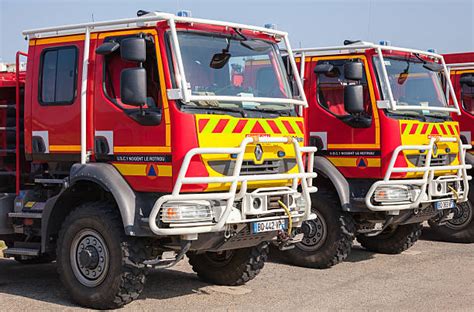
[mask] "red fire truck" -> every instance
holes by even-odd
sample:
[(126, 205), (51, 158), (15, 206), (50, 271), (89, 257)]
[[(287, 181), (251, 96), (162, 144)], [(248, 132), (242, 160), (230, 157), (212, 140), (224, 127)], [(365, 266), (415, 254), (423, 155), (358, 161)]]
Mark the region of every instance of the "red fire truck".
[(351, 250), (354, 237), (369, 251), (394, 254), (404, 251), (414, 244), (421, 233), (421, 223), (431, 219), (432, 223), (443, 224), (453, 217), (456, 207), (467, 200), (470, 178), (467, 172), (471, 165), (465, 165), (465, 152), (471, 147), (460, 140), (458, 122), (451, 120), (450, 113), (461, 113), (452, 89), (449, 94), (453, 99), (453, 106), (448, 106), (439, 76), (449, 77), (442, 56), (434, 53), (356, 41), (346, 41), (344, 46), (297, 50), (296, 55), (309, 105), (306, 115), (306, 125), (310, 134), (310, 144), (319, 148), (315, 160), (315, 168), (319, 175), (317, 184), (318, 191), (313, 198), (312, 209), (317, 214), (317, 218), (304, 224), (305, 237), (295, 248), (284, 253), (289, 260), (298, 265), (321, 268), (329, 267), (345, 259)]
[[(452, 118), (459, 123), (461, 138), (465, 144), (474, 144), (474, 52), (467, 52), (465, 53), (455, 53), (443, 55), (451, 75), (451, 81), (457, 100), (460, 104), (460, 110), (461, 114), (452, 114)], [(471, 191), (469, 194), (469, 201), (457, 206), (454, 218), (446, 222), (445, 226), (436, 226), (432, 225), (432, 228), (444, 239), (449, 241), (474, 243), (474, 214), (472, 210), (474, 201), (474, 191), (472, 191), (472, 180), (471, 182)], [(466, 163), (470, 164), (474, 164), (474, 152), (471, 148), (466, 155)]]
[[(218, 284), (240, 285), (255, 277), (263, 267), (271, 240), (281, 248), (289, 248), (303, 237), (299, 230), (302, 222), (315, 216), (310, 213), (313, 172), (314, 147), (304, 147), (305, 131), (301, 108), (307, 105), (295, 61), (287, 73), (278, 45), (283, 45), (291, 55), (287, 33), (260, 27), (160, 13), (139, 11), (137, 18), (37, 29), (25, 31), (29, 44), (28, 53), (17, 53), (17, 72), (0, 74), (0, 180), (0, 238), (9, 246), (3, 253), (22, 263), (42, 263), (56, 260), (60, 278), (74, 300), (84, 306), (100, 309), (119, 307), (137, 298), (144, 287), (146, 269), (171, 267), (187, 255), (193, 268), (202, 279)], [(242, 69), (247, 60), (266, 62), (267, 66)], [(23, 73), (19, 67), (21, 57), (27, 58), (27, 70)]]

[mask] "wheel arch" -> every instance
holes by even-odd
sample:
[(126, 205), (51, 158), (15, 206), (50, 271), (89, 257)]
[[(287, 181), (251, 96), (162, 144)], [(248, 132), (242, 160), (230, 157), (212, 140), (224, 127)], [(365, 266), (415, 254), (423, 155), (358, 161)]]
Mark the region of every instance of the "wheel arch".
[(314, 161), (315, 170), (321, 175), (317, 178), (319, 179), (323, 177), (327, 178), (331, 183), (338, 195), (341, 204), (342, 210), (347, 211), (351, 211), (350, 190), (350, 186), (348, 182), (344, 176), (340, 172), (330, 161), (323, 157), (319, 156), (315, 156)]
[(91, 201), (108, 200), (115, 202), (120, 213), (126, 235), (134, 236), (138, 227), (136, 212), (136, 196), (134, 192), (119, 172), (111, 164), (97, 163), (92, 163), (88, 164), (74, 164), (70, 170), (69, 187), (47, 201), (43, 213), (41, 230), (42, 244), (42, 251), (46, 252), (50, 251), (52, 246), (50, 237), (54, 237), (60, 230), (62, 224), (69, 213), (81, 204)]

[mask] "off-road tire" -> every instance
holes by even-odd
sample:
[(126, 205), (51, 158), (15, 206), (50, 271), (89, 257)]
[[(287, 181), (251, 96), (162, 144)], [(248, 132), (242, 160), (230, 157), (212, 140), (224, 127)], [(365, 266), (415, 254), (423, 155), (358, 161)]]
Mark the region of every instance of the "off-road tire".
[[(146, 276), (146, 269), (142, 262), (146, 259), (145, 241), (138, 238), (129, 237), (125, 235), (121, 218), (114, 204), (103, 201), (84, 204), (71, 212), (64, 222), (60, 232), (57, 247), (57, 254), (58, 272), (62, 282), (74, 301), (83, 306), (94, 309), (112, 309), (119, 308), (138, 298), (144, 287)], [(80, 232), (91, 229), (100, 234), (104, 241), (110, 256), (108, 270), (104, 279), (100, 284), (94, 287), (89, 287), (80, 282), (74, 273), (71, 261), (70, 251), (74, 240)]]
[(41, 255), (41, 256), (30, 258), (23, 258), (20, 256), (15, 256), (14, 258), (18, 263), (26, 265), (45, 264), (55, 261), (55, 258), (49, 255)]
[(420, 236), (422, 232), (422, 225), (417, 223), (413, 224), (400, 225), (393, 229), (390, 228), (376, 236), (366, 236), (362, 234), (358, 235), (357, 239), (362, 246), (369, 251), (386, 254), (399, 254), (413, 246)]
[[(354, 221), (351, 215), (342, 211), (340, 201), (338, 196), (334, 191), (323, 186), (318, 186), (318, 192), (312, 195), (312, 212), (316, 214), (324, 224), (315, 224), (319, 227), (325, 227), (326, 234), (322, 233), (319, 242), (311, 248), (309, 244), (303, 244), (308, 237), (305, 237), (301, 243), (297, 243), (294, 248), (284, 251), (279, 251), (282, 258), (294, 265), (311, 268), (324, 269), (331, 267), (345, 260), (349, 255), (351, 251), (356, 229)], [(306, 221), (309, 222), (317, 222), (315, 221)]]
[[(191, 252), (187, 254), (190, 264), (200, 279), (206, 282), (219, 285), (234, 286), (243, 285), (257, 276), (263, 267), (268, 255), (269, 250), (268, 243), (263, 243), (257, 246), (229, 251), (225, 251), (219, 255), (216, 253), (207, 252), (198, 254)], [(228, 259), (222, 260), (215, 260), (221, 256), (225, 258), (225, 253), (230, 255)]]
[(438, 225), (430, 219), (429, 224), (431, 229), (440, 240), (449, 242), (462, 243), (474, 243), (474, 182), (471, 180), (470, 185), (469, 201), (459, 204), (458, 209), (461, 209), (454, 216), (459, 219), (457, 221), (462, 223), (457, 223), (453, 220), (447, 221), (447, 223), (443, 225)]

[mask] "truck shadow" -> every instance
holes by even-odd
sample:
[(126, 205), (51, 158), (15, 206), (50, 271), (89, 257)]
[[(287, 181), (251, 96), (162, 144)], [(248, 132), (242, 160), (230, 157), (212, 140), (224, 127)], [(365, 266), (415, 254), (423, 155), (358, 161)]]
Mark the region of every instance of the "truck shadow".
[[(375, 253), (366, 250), (359, 245), (358, 246), (355, 241), (355, 245), (353, 246), (350, 254), (344, 262), (356, 263), (370, 260), (374, 258)], [(283, 264), (289, 264), (282, 254), (277, 249), (272, 247), (269, 255), (268, 262)]]
[[(18, 296), (34, 300), (57, 305), (64, 307), (77, 307), (64, 289), (56, 272), (56, 264), (30, 265), (23, 265), (9, 259), (0, 259), (0, 297), (2, 294), (14, 296)], [(196, 293), (201, 294), (206, 292), (200, 289), (210, 285), (200, 281), (196, 274), (179, 271), (171, 269), (151, 271), (147, 279), (145, 289), (138, 300), (149, 299), (155, 299), (159, 300), (178, 297)]]

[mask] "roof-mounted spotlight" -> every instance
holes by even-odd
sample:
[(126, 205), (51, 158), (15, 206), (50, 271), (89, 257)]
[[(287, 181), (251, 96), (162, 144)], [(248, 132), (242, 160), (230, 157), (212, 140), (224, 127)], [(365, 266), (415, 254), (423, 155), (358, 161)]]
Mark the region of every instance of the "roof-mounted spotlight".
[(190, 10), (181, 10), (179, 11), (178, 11), (176, 15), (180, 17), (192, 17), (192, 11)]
[(277, 29), (277, 25), (272, 23), (266, 23), (268, 24), (264, 24), (264, 27), (268, 29), (276, 30)]
[(386, 40), (383, 40), (379, 41), (379, 44), (383, 46), (390, 46), (391, 44), (391, 42)]

